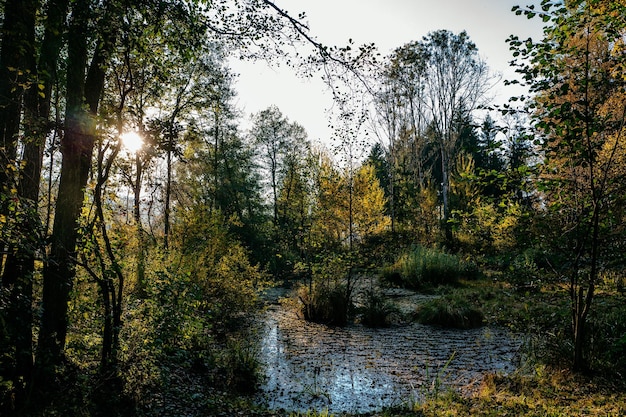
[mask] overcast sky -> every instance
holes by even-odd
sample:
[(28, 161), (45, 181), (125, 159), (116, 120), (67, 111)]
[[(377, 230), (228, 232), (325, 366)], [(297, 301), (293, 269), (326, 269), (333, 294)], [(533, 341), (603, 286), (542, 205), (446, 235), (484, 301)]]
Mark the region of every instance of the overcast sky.
[[(512, 57), (505, 40), (513, 33), (523, 39), (531, 36), (537, 39), (541, 34), (541, 19), (528, 20), (525, 16), (516, 16), (510, 9), (516, 4), (524, 5), (539, 2), (530, 0), (408, 0), (276, 0), (276, 4), (294, 16), (305, 11), (312, 35), (325, 44), (342, 46), (352, 39), (356, 45), (374, 42), (383, 56), (409, 42), (419, 40), (430, 32), (441, 29), (448, 29), (455, 33), (465, 30), (478, 48), (480, 56), (486, 61), (492, 71), (499, 73), (507, 80), (515, 76), (507, 66)], [(327, 141), (332, 132), (327, 128), (328, 120), (325, 110), (333, 104), (319, 76), (309, 80), (299, 79), (289, 67), (271, 68), (264, 62), (237, 62), (233, 69), (240, 74), (236, 89), (239, 93), (238, 104), (246, 116), (275, 104), (291, 121), (295, 121), (304, 126), (311, 140)], [(510, 96), (518, 93), (500, 86), (496, 101), (501, 104)]]

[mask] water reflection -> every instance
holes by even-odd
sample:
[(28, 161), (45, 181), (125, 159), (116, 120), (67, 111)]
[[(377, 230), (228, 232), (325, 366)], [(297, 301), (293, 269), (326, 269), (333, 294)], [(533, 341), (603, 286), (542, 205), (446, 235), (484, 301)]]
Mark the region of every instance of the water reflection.
[(513, 361), (521, 343), (500, 329), (450, 330), (415, 324), (385, 329), (371, 329), (358, 325), (352, 325), (345, 328), (332, 328), (300, 320), (295, 313), (273, 305), (267, 312), (262, 332), (261, 355), (266, 375), (258, 400), (272, 409), (283, 409), (298, 411), (327, 409), (332, 412), (368, 412), (418, 399), (440, 388), (439, 384), (461, 388), (476, 383), (484, 372), (510, 372), (513, 368)]

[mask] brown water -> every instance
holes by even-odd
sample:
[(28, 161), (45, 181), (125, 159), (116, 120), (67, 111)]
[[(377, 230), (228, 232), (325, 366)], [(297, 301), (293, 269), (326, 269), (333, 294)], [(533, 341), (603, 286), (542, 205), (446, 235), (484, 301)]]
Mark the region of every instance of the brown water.
[(455, 389), (470, 389), (477, 386), (484, 374), (490, 372), (508, 373), (514, 369), (514, 364), (521, 342), (502, 329), (486, 328), (467, 330), (449, 330), (414, 323), (383, 329), (371, 329), (358, 324), (337, 328), (303, 321), (294, 312), (279, 305), (273, 305), (267, 310), (261, 333), (261, 356), (266, 375), (257, 400), (272, 409), (284, 409), (292, 411), (327, 410), (334, 412), (367, 412), (418, 401), (449, 387)]

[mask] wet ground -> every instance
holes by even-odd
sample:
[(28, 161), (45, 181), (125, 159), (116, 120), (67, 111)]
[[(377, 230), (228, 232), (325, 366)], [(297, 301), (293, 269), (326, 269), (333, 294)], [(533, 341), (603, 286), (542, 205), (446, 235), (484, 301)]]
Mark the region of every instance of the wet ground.
[[(380, 410), (384, 407), (406, 404), (436, 393), (448, 387), (469, 391), (477, 386), (485, 373), (492, 372), (508, 373), (514, 369), (515, 360), (521, 341), (502, 329), (488, 327), (470, 330), (449, 330), (414, 323), (382, 329), (372, 329), (356, 324), (340, 328), (305, 322), (294, 311), (278, 304), (268, 307), (261, 331), (261, 355), (266, 377), (262, 385), (258, 400), (272, 409), (284, 409), (292, 411), (327, 410), (334, 412), (364, 412)], [(420, 297), (413, 294), (400, 294), (395, 297), (397, 303), (409, 308)]]

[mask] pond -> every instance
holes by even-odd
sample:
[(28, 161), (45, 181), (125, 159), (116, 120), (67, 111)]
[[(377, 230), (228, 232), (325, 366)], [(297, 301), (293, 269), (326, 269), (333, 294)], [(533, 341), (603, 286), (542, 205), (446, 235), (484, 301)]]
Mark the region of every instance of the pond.
[(264, 366), (265, 376), (257, 400), (273, 410), (283, 409), (293, 411), (367, 412), (380, 410), (384, 407), (408, 404), (448, 388), (468, 390), (476, 387), (485, 373), (492, 372), (507, 373), (512, 371), (521, 342), (503, 329), (485, 327), (480, 329), (464, 330), (443, 329), (414, 323), (382, 329), (373, 329), (357, 324), (341, 328), (305, 322), (295, 312), (280, 305), (271, 305), (266, 312), (261, 331), (261, 359)]

